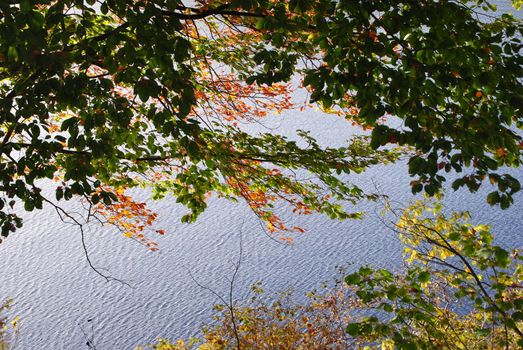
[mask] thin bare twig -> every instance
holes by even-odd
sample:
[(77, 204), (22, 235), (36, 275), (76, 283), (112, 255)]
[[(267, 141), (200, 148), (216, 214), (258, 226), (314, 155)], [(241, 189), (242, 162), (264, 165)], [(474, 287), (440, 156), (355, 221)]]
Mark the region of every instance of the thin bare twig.
[[(107, 282), (114, 281), (118, 282), (128, 287), (133, 288), (129, 283), (125, 281), (103, 273), (100, 268), (95, 267), (92, 262), (86, 243), (85, 238), (84, 224), (77, 219), (64, 209), (48, 199), (42, 196), (42, 200), (47, 203), (51, 205), (55, 210), (60, 218), (62, 222), (71, 224), (76, 225), (79, 229), (81, 237), (81, 242), (85, 257), (87, 261), (89, 266), (95, 273), (104, 278)], [(65, 220), (69, 219), (70, 221)]]

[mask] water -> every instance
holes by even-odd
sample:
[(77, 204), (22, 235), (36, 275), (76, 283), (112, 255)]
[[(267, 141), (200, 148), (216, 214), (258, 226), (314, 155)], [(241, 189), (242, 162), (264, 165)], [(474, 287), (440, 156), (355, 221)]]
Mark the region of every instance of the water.
[[(306, 233), (296, 236), (293, 246), (287, 246), (270, 239), (265, 235), (255, 217), (243, 203), (237, 204), (214, 198), (197, 223), (189, 225), (178, 223), (185, 210), (172, 201), (152, 202), (152, 208), (161, 215), (157, 226), (167, 229), (168, 234), (155, 240), (160, 244), (160, 252), (153, 253), (113, 231), (94, 225), (88, 228), (87, 243), (94, 265), (107, 269), (112, 276), (126, 280), (133, 288), (114, 282), (106, 283), (87, 266), (77, 228), (62, 224), (50, 207), (26, 217), (25, 227), (0, 245), (0, 265), (3, 271), (0, 295), (15, 299), (14, 312), (22, 318), (18, 349), (85, 349), (86, 337), (92, 338), (98, 349), (131, 349), (136, 345), (153, 341), (158, 337), (177, 338), (191, 336), (209, 316), (216, 298), (197, 283), (210, 287), (223, 296), (228, 290), (234, 263), (238, 257), (240, 237), (243, 244), (243, 252), (239, 278), (235, 290), (236, 298), (240, 300), (248, 295), (248, 285), (262, 279), (266, 290), (281, 290), (292, 286), (299, 295), (335, 275), (335, 266), (350, 263), (392, 267), (397, 266), (400, 255), (400, 247), (394, 235), (381, 224), (374, 214), (376, 204), (364, 204), (369, 213), (365, 220), (338, 222), (316, 215), (298, 219), (299, 223), (307, 229)], [(465, 191), (449, 193), (446, 198), (447, 208), (471, 210), (477, 222), (492, 223), (499, 244), (509, 247), (521, 244), (523, 220), (521, 214), (523, 195), (519, 194), (510, 210), (503, 211), (489, 207), (484, 200), (488, 189), (484, 188), (481, 193), (473, 195)], [(312, 131), (322, 142), (341, 143), (354, 131), (340, 118), (310, 111), (302, 114), (289, 114), (269, 118), (265, 124), (292, 136), (296, 125)], [(355, 179), (369, 190), (377, 187), (402, 203), (411, 200), (406, 164), (376, 167)], [(508, 1), (502, 1), (500, 10), (508, 9)], [(147, 191), (141, 191), (137, 197), (147, 199)], [(521, 169), (513, 172), (521, 179)]]

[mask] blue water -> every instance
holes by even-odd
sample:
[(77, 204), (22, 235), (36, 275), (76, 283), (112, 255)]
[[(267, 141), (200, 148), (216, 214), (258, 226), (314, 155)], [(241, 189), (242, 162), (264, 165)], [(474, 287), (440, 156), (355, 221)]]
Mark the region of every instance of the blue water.
[[(368, 213), (365, 220), (337, 222), (318, 215), (298, 218), (297, 222), (308, 231), (296, 236), (293, 245), (284, 245), (267, 237), (256, 218), (244, 204), (212, 198), (208, 209), (195, 224), (188, 225), (178, 222), (185, 210), (171, 200), (151, 203), (151, 208), (160, 214), (158, 226), (167, 230), (168, 234), (155, 240), (160, 244), (160, 252), (152, 253), (114, 231), (94, 225), (87, 228), (87, 243), (94, 265), (108, 270), (110, 275), (127, 281), (133, 288), (114, 282), (107, 283), (89, 269), (83, 253), (78, 230), (59, 221), (50, 207), (26, 217), (25, 227), (0, 245), (0, 265), (2, 272), (0, 295), (15, 299), (14, 312), (21, 317), (21, 333), (17, 349), (83, 349), (86, 341), (82, 328), (99, 349), (129, 349), (161, 337), (175, 338), (191, 336), (211, 314), (211, 305), (217, 301), (212, 294), (198, 286), (188, 272), (200, 283), (224, 295), (228, 290), (234, 262), (238, 259), (240, 236), (243, 243), (242, 263), (235, 291), (237, 300), (247, 297), (250, 283), (262, 279), (266, 290), (280, 290), (292, 287), (300, 295), (335, 276), (335, 265), (364, 264), (393, 267), (400, 262), (400, 247), (396, 238), (376, 217), (375, 211), (380, 209), (378, 204), (361, 204)], [(517, 196), (515, 205), (505, 212), (485, 204), (486, 187), (478, 195), (462, 191), (448, 193), (445, 202), (449, 210), (471, 210), (476, 222), (492, 223), (499, 244), (509, 247), (521, 245), (523, 221), (523, 193)], [(293, 135), (296, 127), (309, 130), (323, 143), (340, 143), (354, 132), (343, 119), (315, 111), (302, 113), (289, 113), (268, 118), (258, 130), (274, 128), (287, 135)], [(412, 199), (406, 165), (401, 162), (390, 166), (378, 166), (353, 179), (369, 190), (377, 189), (404, 203)], [(146, 200), (149, 194), (145, 190), (137, 193), (138, 198)], [(500, 1), (501, 10), (508, 8), (508, 1)], [(520, 169), (513, 172), (518, 178), (523, 179)]]

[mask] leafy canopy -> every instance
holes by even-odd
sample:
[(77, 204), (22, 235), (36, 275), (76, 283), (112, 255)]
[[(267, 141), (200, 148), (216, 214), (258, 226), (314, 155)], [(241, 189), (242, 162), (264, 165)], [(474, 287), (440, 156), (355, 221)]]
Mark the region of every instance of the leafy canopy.
[[(342, 204), (370, 197), (335, 174), (361, 172), (368, 166), (394, 160), (398, 155), (385, 144), (411, 145), (415, 150), (409, 161), (413, 192), (435, 193), (441, 186), (446, 172), (468, 172), (453, 182), (454, 189), (465, 185), (474, 192), (487, 177), (498, 188), (488, 196), (488, 202), (507, 207), (521, 184), (513, 177), (499, 172), (501, 166), (519, 166), (522, 154), (521, 127), (522, 90), (521, 23), (508, 14), (495, 19), (478, 14), (491, 5), (484, 1), (402, 1), (386, 0), (196, 1), (192, 7), (175, 0), (20, 0), (0, 1), (0, 222), (4, 237), (22, 223), (11, 209), (20, 200), (28, 211), (78, 196), (95, 209), (114, 205), (123, 189), (142, 184), (151, 185), (158, 199), (169, 194), (190, 209), (181, 221), (192, 221), (205, 209), (207, 194), (214, 192), (229, 198), (243, 197), (258, 216), (267, 221), (271, 230), (289, 230), (272, 209), (280, 200), (299, 212), (321, 211), (333, 218), (358, 217), (358, 213), (346, 212)], [(373, 131), (370, 139), (355, 136), (344, 148), (325, 148), (304, 132), (301, 143), (273, 134), (248, 135), (237, 126), (240, 120), (253, 120), (296, 107), (291, 97), (291, 81), (302, 78), (313, 102)], [(43, 196), (41, 179), (55, 179), (55, 199)], [(314, 180), (301, 182), (294, 174), (312, 173)], [(384, 120), (388, 115), (402, 122), (397, 129)]]

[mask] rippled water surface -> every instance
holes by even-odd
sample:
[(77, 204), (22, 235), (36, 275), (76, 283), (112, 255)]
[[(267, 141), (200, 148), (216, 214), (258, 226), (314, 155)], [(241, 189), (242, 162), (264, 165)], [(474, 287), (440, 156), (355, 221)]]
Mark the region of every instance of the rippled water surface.
[[(309, 290), (335, 275), (335, 265), (351, 263), (358, 265), (370, 263), (380, 266), (396, 266), (399, 262), (399, 245), (393, 234), (381, 224), (374, 213), (379, 207), (375, 204), (363, 204), (368, 213), (365, 220), (337, 222), (317, 215), (299, 219), (299, 223), (308, 231), (296, 237), (293, 245), (287, 246), (269, 239), (260, 228), (260, 224), (244, 204), (211, 199), (209, 208), (195, 224), (187, 225), (178, 222), (185, 209), (168, 200), (151, 204), (160, 217), (158, 225), (170, 233), (157, 239), (161, 251), (154, 253), (112, 231), (94, 225), (87, 229), (87, 244), (94, 264), (109, 271), (110, 275), (126, 280), (133, 288), (114, 282), (106, 283), (87, 266), (77, 228), (63, 224), (49, 207), (26, 218), (24, 228), (0, 245), (0, 296), (14, 298), (14, 310), (22, 319), (18, 349), (85, 349), (85, 333), (92, 338), (98, 349), (129, 349), (160, 337), (189, 337), (211, 313), (210, 308), (216, 299), (212, 294), (198, 286), (197, 282), (223, 294), (228, 291), (228, 280), (233, 270), (233, 262), (238, 258), (240, 237), (243, 243), (243, 258), (236, 290), (237, 299), (244, 298), (252, 281), (263, 280), (266, 290), (280, 290), (292, 287), (299, 292)], [(464, 191), (448, 194), (446, 201), (447, 208), (471, 210), (477, 221), (492, 223), (499, 243), (506, 246), (520, 245), (523, 238), (522, 195), (516, 197), (516, 204), (506, 211), (490, 208), (484, 201), (488, 188), (474, 196)], [(342, 119), (312, 111), (307, 113), (282, 115), (268, 119), (264, 125), (293, 136), (295, 128), (308, 129), (324, 143), (340, 143), (353, 132)], [(376, 167), (353, 180), (370, 191), (376, 188), (402, 202), (411, 200), (406, 164)], [(147, 200), (147, 191), (136, 194), (143, 200)], [(513, 174), (523, 180), (520, 169)], [(506, 9), (508, 1), (500, 2)]]

